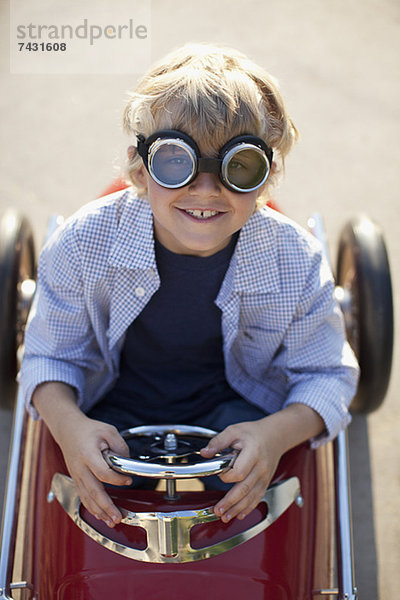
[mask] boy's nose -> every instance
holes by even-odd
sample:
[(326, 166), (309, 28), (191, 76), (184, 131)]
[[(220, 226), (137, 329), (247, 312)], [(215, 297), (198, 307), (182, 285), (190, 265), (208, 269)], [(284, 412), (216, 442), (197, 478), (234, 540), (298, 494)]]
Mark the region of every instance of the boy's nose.
[(221, 182), (217, 175), (212, 173), (200, 172), (196, 177), (189, 185), (189, 191), (195, 194), (199, 194), (203, 193), (210, 194), (219, 194), (221, 190)]

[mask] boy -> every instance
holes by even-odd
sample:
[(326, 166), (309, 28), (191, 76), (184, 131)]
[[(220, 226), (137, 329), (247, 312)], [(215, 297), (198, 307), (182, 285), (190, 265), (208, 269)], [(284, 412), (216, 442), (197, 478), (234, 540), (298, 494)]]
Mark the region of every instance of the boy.
[(127, 456), (128, 449), (117, 430), (148, 423), (181, 422), (213, 428), (220, 432), (201, 452), (206, 459), (230, 445), (240, 451), (233, 468), (219, 477), (226, 484), (234, 484), (213, 509), (223, 521), (244, 517), (259, 503), (283, 453), (310, 438), (315, 446), (333, 438), (349, 421), (348, 406), (356, 388), (358, 368), (345, 339), (340, 311), (333, 300), (333, 280), (318, 242), (291, 221), (261, 205), (297, 135), (273, 78), (236, 51), (206, 45), (190, 45), (170, 54), (140, 81), (124, 112), (124, 126), (134, 143), (128, 150), (130, 176), (134, 187), (91, 203), (65, 222), (45, 247), (41, 255), (36, 309), (27, 331), (25, 353), (20, 379), (32, 414), (43, 418), (61, 449), (81, 499), (88, 510), (112, 528), (122, 517), (101, 484), (128, 485), (132, 480), (109, 469), (100, 453), (106, 448)]

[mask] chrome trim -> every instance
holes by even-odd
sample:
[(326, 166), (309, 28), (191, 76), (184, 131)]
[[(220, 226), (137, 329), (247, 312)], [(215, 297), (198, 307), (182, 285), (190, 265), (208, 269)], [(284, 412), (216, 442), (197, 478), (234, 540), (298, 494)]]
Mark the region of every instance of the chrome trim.
[[(237, 452), (221, 453), (209, 460), (201, 460), (200, 454), (195, 451), (189, 451), (181, 456), (176, 450), (177, 441), (175, 436), (190, 436), (210, 439), (218, 433), (214, 430), (197, 426), (179, 425), (170, 425), (149, 425), (136, 427), (122, 431), (121, 436), (126, 440), (132, 437), (148, 437), (158, 435), (172, 436), (175, 444), (175, 449), (171, 449), (167, 454), (149, 459), (134, 459), (116, 455), (107, 449), (103, 451), (103, 457), (109, 466), (120, 473), (158, 479), (177, 479), (201, 477), (219, 474), (224, 470), (232, 467), (237, 456)], [(182, 464), (174, 461), (190, 456), (199, 456), (200, 462), (189, 464)]]
[[(221, 167), (221, 174), (224, 181), (233, 189), (238, 192), (246, 193), (256, 190), (264, 184), (268, 178), (270, 173), (270, 163), (264, 151), (254, 144), (244, 142), (234, 146), (224, 155)], [(242, 151), (248, 149), (256, 151), (264, 159), (266, 170), (265, 174), (261, 181), (256, 185), (250, 188), (240, 188), (231, 182), (228, 176), (228, 165), (230, 160), (238, 151)]]
[[(15, 523), (17, 504), (17, 494), (19, 467), (22, 443), (22, 436), (25, 408), (21, 388), (18, 387), (17, 400), (15, 408), (9, 457), (9, 462), (7, 475), (6, 494), (5, 492), (1, 533), (0, 562), (0, 600), (12, 600), (11, 596), (7, 595), (8, 590), (11, 589), (11, 578), (12, 564), (14, 557), (14, 547)], [(52, 215), (49, 220), (46, 239), (50, 239), (49, 238), (63, 221), (63, 217), (56, 215)]]
[(108, 465), (114, 470), (124, 474), (134, 475), (158, 479), (179, 479), (203, 477), (220, 473), (231, 466), (237, 455), (235, 454), (228, 454), (216, 459), (213, 459), (195, 464), (166, 464), (142, 461), (114, 455), (108, 450), (104, 450), (103, 455)]
[(322, 216), (318, 213), (313, 213), (310, 217), (307, 222), (308, 227), (315, 237), (319, 240), (322, 245), (324, 253), (330, 264), (329, 252), (327, 240), (324, 226)]
[[(153, 179), (160, 185), (167, 188), (172, 189), (183, 187), (191, 181), (196, 171), (197, 157), (195, 152), (187, 142), (179, 138), (157, 138), (151, 145), (148, 151), (148, 165), (149, 171)], [(164, 182), (157, 177), (153, 168), (153, 160), (155, 155), (159, 148), (165, 145), (172, 145), (170, 144), (176, 145), (183, 149), (187, 154), (191, 160), (192, 168), (191, 172), (185, 179), (178, 183), (174, 184), (169, 184)]]
[(334, 443), (335, 457), (335, 479), (336, 509), (337, 544), (338, 578), (339, 596), (340, 600), (357, 600), (357, 590), (355, 583), (353, 552), (352, 526), (351, 505), (348, 448), (347, 430), (345, 430), (340, 432)]
[(0, 600), (10, 600), (11, 597), (7, 595), (10, 585), (14, 550), (16, 518), (18, 477), (19, 473), (19, 462), (21, 453), (24, 412), (24, 401), (21, 389), (19, 389), (17, 399), (14, 416), (13, 429), (10, 448), (8, 472), (3, 514), (1, 534), (0, 567)]
[(129, 437), (138, 436), (150, 436), (158, 434), (173, 433), (176, 435), (190, 435), (198, 437), (211, 438), (218, 434), (215, 430), (203, 427), (190, 425), (178, 424), (162, 424), (160, 425), (149, 425), (139, 426), (124, 430), (120, 434), (125, 439), (129, 439)]
[(34, 586), (30, 583), (26, 581), (22, 581), (18, 582), (15, 582), (10, 584), (10, 588), (11, 590), (18, 589), (28, 589), (33, 591), (34, 590)]
[(109, 550), (134, 560), (156, 563), (176, 563), (191, 562), (213, 557), (229, 550), (249, 540), (270, 526), (293, 503), (300, 493), (300, 483), (296, 476), (270, 487), (266, 492), (261, 502), (266, 503), (268, 511), (266, 517), (260, 522), (247, 530), (219, 543), (195, 550), (190, 543), (190, 531), (194, 525), (219, 520), (211, 507), (199, 510), (135, 513), (122, 509), (123, 524), (145, 528), (147, 536), (147, 547), (143, 550), (132, 548), (116, 542), (100, 533), (85, 521), (80, 514), (80, 507), (81, 503), (72, 480), (64, 474), (56, 473), (53, 478), (51, 488), (60, 504), (78, 527), (92, 539)]
[[(357, 590), (355, 583), (353, 552), (352, 525), (349, 466), (347, 430), (342, 430), (334, 441), (335, 471), (335, 494), (336, 514), (338, 578), (339, 600), (357, 600)], [(320, 214), (314, 213), (308, 221), (308, 226), (317, 239), (321, 242), (326, 256), (329, 262), (329, 252), (322, 218)]]

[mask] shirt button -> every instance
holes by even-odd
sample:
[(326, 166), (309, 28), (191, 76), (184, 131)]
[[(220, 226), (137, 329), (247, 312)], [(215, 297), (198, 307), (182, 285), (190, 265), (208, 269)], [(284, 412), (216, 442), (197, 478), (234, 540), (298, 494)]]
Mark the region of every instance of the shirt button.
[(145, 294), (146, 293), (144, 288), (142, 287), (137, 287), (135, 290), (135, 295), (139, 298), (143, 297)]

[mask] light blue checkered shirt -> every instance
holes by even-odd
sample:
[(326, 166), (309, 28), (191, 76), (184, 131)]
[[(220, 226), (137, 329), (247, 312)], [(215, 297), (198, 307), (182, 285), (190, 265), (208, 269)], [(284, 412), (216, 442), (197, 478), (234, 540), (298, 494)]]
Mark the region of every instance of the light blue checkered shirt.
[[(222, 312), (222, 328), (227, 382), (244, 398), (270, 413), (293, 403), (302, 403), (316, 410), (325, 421), (327, 432), (312, 444), (317, 445), (334, 437), (349, 421), (348, 407), (356, 388), (358, 373), (356, 361), (345, 339), (341, 313), (333, 298), (334, 282), (318, 241), (290, 220), (267, 208), (255, 213), (242, 229), (229, 267), (215, 302)], [(79, 403), (84, 411), (89, 410), (113, 385), (118, 376), (119, 360), (127, 329), (160, 286), (155, 257), (152, 214), (148, 203), (135, 197), (131, 188), (96, 201), (84, 207), (59, 228), (43, 249), (39, 263), (38, 288), (25, 341), (25, 353), (19, 379), (30, 411), (37, 416), (30, 402), (35, 386), (46, 381), (62, 381), (76, 388)]]

